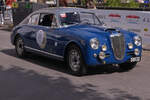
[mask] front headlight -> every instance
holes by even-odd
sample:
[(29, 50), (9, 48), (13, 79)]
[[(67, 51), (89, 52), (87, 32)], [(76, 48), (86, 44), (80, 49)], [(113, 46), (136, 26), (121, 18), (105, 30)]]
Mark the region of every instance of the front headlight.
[(134, 38), (134, 42), (136, 46), (141, 46), (142, 42), (142, 40), (140, 36), (135, 36)]
[(90, 44), (91, 48), (95, 50), (99, 48), (99, 44), (100, 44), (98, 39), (97, 38), (93, 38), (90, 40)]

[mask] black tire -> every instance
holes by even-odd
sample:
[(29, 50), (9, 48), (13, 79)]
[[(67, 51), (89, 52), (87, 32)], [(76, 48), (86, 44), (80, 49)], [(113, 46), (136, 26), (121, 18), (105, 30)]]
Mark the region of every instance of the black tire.
[(128, 71), (131, 70), (136, 66), (137, 62), (127, 62), (120, 64), (120, 69), (124, 71)]
[[(70, 73), (73, 75), (79, 76), (83, 76), (83, 75), (87, 74), (87, 70), (86, 65), (83, 58), (81, 51), (79, 47), (73, 44), (74, 45), (69, 46), (68, 50), (67, 51), (67, 57), (66, 62), (68, 66)], [(76, 65), (76, 69), (75, 67)]]
[(26, 53), (24, 47), (24, 43), (21, 37), (18, 36), (15, 41), (15, 48), (17, 56), (21, 58), (25, 57)]

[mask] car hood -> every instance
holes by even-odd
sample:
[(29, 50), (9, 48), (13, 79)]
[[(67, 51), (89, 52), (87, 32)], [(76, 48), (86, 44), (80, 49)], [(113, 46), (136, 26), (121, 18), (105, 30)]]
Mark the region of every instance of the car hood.
[(70, 34), (70, 32), (75, 35), (72, 36), (76, 36), (76, 35), (87, 39), (90, 38), (92, 38), (97, 37), (97, 38), (101, 37), (103, 39), (109, 39), (110, 35), (112, 34), (116, 34), (120, 32), (122, 35), (123, 33), (126, 38), (130, 38), (131, 34), (135, 34), (121, 29), (115, 29), (102, 26), (89, 25), (83, 24), (85, 25), (80, 24), (82, 25), (78, 24), (80, 25), (69, 26), (67, 29), (69, 32)]

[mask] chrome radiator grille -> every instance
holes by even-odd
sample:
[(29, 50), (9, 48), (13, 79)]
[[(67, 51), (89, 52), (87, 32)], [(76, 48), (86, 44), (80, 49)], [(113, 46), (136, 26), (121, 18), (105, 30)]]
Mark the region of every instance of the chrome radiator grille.
[(125, 42), (124, 35), (119, 33), (118, 34), (114, 34), (110, 36), (111, 42), (112, 47), (114, 55), (117, 60), (122, 60), (124, 58), (125, 54)]

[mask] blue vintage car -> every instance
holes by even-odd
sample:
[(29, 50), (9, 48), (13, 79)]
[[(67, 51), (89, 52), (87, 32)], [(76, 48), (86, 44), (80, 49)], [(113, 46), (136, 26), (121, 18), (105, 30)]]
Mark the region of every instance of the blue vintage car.
[(132, 32), (126, 31), (127, 30), (109, 28), (103, 24), (93, 12), (89, 10), (80, 8), (67, 8), (62, 7), (58, 8), (47, 8), (41, 9), (32, 13), (17, 26), (13, 30), (11, 37), (11, 43), (15, 46), (16, 52), (19, 57), (23, 57), (29, 52), (40, 54), (59, 60), (66, 61), (67, 65), (73, 75), (81, 75), (85, 74), (88, 66), (97, 66), (109, 64), (112, 65), (117, 65), (121, 68), (127, 70), (125, 69), (130, 69), (134, 67), (141, 59), (142, 47), (142, 41), (140, 36)]

